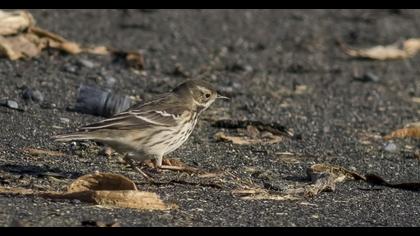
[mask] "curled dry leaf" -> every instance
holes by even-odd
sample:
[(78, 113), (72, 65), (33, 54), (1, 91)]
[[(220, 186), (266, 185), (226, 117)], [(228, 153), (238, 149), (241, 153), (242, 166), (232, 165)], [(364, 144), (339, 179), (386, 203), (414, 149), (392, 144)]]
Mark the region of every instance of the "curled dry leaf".
[(138, 190), (134, 182), (127, 178), (123, 176), (117, 174), (107, 173), (100, 173), (96, 174), (90, 174), (82, 176), (75, 180), (68, 188), (67, 192), (77, 192), (93, 190)]
[(337, 178), (343, 178), (343, 180), (353, 179), (358, 180), (365, 180), (364, 176), (354, 171), (352, 171), (342, 167), (328, 164), (314, 164), (308, 169), (307, 170), (308, 177), (312, 179), (315, 174), (318, 173), (328, 173), (332, 175)]
[(414, 125), (408, 127), (396, 130), (389, 134), (385, 136), (384, 135), (384, 140), (389, 140), (395, 138), (405, 138), (409, 137), (414, 138), (419, 138), (420, 136), (420, 126)]
[(25, 11), (8, 11), (8, 12), (0, 10), (0, 35), (2, 36), (13, 35), (23, 31), (35, 24), (35, 21), (31, 14)]
[(54, 48), (70, 54), (89, 53), (99, 55), (112, 55), (116, 57), (122, 57), (130, 67), (140, 70), (144, 68), (144, 60), (143, 55), (139, 52), (128, 52), (112, 49), (104, 46), (84, 47), (77, 43), (67, 40), (59, 35), (40, 28), (35, 26), (35, 21), (30, 13), (26, 11), (16, 11), (8, 12), (0, 10), (0, 55), (4, 55), (11, 60), (15, 60), (23, 58), (30, 58), (38, 56), (44, 48)]
[(25, 34), (23, 35), (19, 35), (7, 37), (0, 36), (0, 54), (4, 55), (12, 60), (16, 60), (22, 58), (30, 58), (39, 55), (43, 47), (41, 43), (35, 39), (32, 35)]
[(391, 45), (383, 46), (376, 46), (371, 48), (363, 49), (353, 49), (348, 47), (341, 43), (341, 47), (346, 54), (352, 57), (363, 58), (377, 60), (403, 59), (412, 57), (417, 54), (420, 49), (420, 38), (414, 38), (403, 41), (402, 43), (395, 43)]
[(142, 191), (138, 191), (134, 183), (126, 177), (114, 174), (106, 173), (100, 173), (83, 176), (74, 181), (68, 188), (68, 192), (37, 192), (30, 189), (12, 188), (6, 188), (0, 187), (0, 193), (18, 195), (35, 196), (52, 199), (77, 199), (84, 202), (111, 207), (130, 208), (146, 210), (167, 210), (178, 207), (174, 204), (165, 204), (156, 193)]
[(109, 191), (105, 190), (95, 191), (90, 190), (88, 191), (75, 192), (59, 193), (43, 193), (39, 195), (47, 198), (60, 199), (77, 199), (84, 202), (100, 205), (112, 207), (126, 208), (130, 208), (148, 210), (168, 210), (175, 206), (165, 204), (156, 193), (142, 191), (130, 190), (115, 190)]
[(98, 174), (92, 174), (83, 176), (74, 181), (69, 187), (67, 192), (63, 196), (67, 198), (75, 198), (100, 205), (111, 206), (126, 208), (132, 208), (154, 210), (163, 210), (171, 208), (161, 200), (157, 194), (150, 192), (138, 191), (134, 182), (123, 176), (110, 173), (100, 173)]
[(312, 183), (300, 189), (295, 189), (291, 191), (297, 193), (302, 194), (306, 197), (313, 197), (317, 195), (322, 192), (335, 191), (336, 183), (338, 182), (342, 182), (346, 180), (365, 180), (365, 177), (353, 171), (351, 171), (342, 167), (326, 164), (315, 164), (307, 169), (307, 174)]

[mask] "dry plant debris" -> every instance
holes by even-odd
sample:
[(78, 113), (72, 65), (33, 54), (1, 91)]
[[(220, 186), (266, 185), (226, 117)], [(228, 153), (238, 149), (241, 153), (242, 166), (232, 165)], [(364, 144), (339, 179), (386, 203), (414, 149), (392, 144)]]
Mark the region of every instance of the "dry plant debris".
[(8, 188), (0, 187), (0, 194), (6, 194), (19, 195), (36, 196), (51, 199), (77, 199), (84, 202), (110, 207), (127, 208), (131, 208), (145, 210), (167, 210), (178, 207), (176, 205), (164, 203), (156, 193), (142, 191), (138, 191), (137, 187), (132, 181), (125, 177), (120, 175), (109, 173), (99, 173), (97, 174), (91, 174), (83, 176), (75, 180), (68, 188), (66, 192), (49, 192), (51, 191), (42, 192), (34, 191), (30, 189), (14, 188)]
[(270, 124), (266, 124), (262, 122), (258, 121), (238, 120), (219, 120), (213, 123), (214, 128), (215, 127), (230, 129), (235, 129), (239, 132), (239, 136), (233, 136), (226, 134), (222, 131), (215, 134), (215, 139), (221, 141), (231, 142), (235, 144), (242, 145), (258, 144), (260, 143), (267, 144), (271, 144), (280, 142), (283, 140), (283, 136), (291, 137), (295, 137), (292, 131), (281, 125), (274, 123)]
[(301, 186), (293, 187), (283, 191), (269, 191), (266, 189), (260, 188), (254, 185), (244, 184), (239, 184), (237, 189), (236, 189), (231, 192), (233, 196), (246, 200), (275, 200), (279, 201), (292, 200), (301, 200), (307, 198), (311, 198), (316, 196), (323, 192), (328, 192), (335, 191), (337, 183), (352, 180), (360, 180), (373, 185), (377, 185), (414, 191), (420, 191), (420, 183), (416, 182), (400, 183), (389, 183), (379, 176), (374, 174), (369, 174), (363, 175), (339, 166), (327, 164), (314, 164), (307, 169), (307, 176), (311, 183)]
[(66, 155), (67, 154), (58, 151), (54, 151), (41, 149), (33, 148), (25, 148), (21, 150), (23, 151), (21, 152), (26, 153), (32, 156), (45, 156), (58, 157), (62, 157)]
[(352, 57), (358, 58), (362, 58), (376, 60), (383, 60), (402, 59), (406, 59), (412, 57), (416, 55), (420, 49), (420, 38), (412, 38), (406, 40), (389, 45), (385, 46), (381, 45), (369, 48), (363, 49), (354, 49), (350, 48), (343, 43), (340, 43), (341, 47), (346, 54)]
[(0, 55), (5, 56), (11, 60), (16, 60), (24, 58), (30, 58), (38, 56), (45, 48), (54, 48), (70, 54), (75, 54), (86, 53), (100, 55), (112, 55), (116, 57), (123, 58), (130, 67), (140, 70), (144, 68), (144, 59), (141, 53), (133, 51), (128, 52), (117, 50), (104, 46), (84, 47), (77, 43), (68, 40), (58, 35), (38, 27), (32, 15), (26, 11), (4, 11), (0, 10)]

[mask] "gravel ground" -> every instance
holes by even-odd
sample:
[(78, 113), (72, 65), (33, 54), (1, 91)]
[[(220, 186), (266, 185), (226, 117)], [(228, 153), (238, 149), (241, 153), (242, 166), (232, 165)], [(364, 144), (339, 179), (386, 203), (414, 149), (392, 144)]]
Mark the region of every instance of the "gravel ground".
[[(418, 121), (419, 104), (412, 101), (411, 97), (420, 97), (420, 55), (407, 60), (385, 61), (354, 60), (344, 55), (338, 46), (337, 38), (355, 47), (389, 44), (404, 38), (419, 37), (420, 11), (410, 10), (163, 10), (150, 11), (130, 10), (31, 10), (39, 26), (85, 45), (107, 45), (126, 50), (141, 49), (145, 59), (145, 70), (139, 74), (113, 61), (109, 57), (86, 55), (71, 56), (52, 50), (44, 52), (37, 59), (12, 62), (4, 58), (0, 59), (0, 97), (15, 100), (25, 111), (19, 111), (0, 106), (0, 182), (1, 186), (30, 188), (40, 190), (61, 190), (79, 176), (97, 171), (118, 173), (133, 179), (140, 189), (157, 192), (164, 200), (178, 204), (179, 209), (168, 211), (141, 211), (129, 209), (110, 209), (74, 201), (54, 201), (31, 197), (0, 195), (0, 226), (8, 226), (17, 222), (30, 226), (80, 226), (82, 221), (89, 220), (119, 223), (123, 226), (419, 226), (420, 200), (418, 192), (369, 185), (358, 181), (340, 183), (334, 192), (325, 192), (313, 198), (296, 201), (242, 200), (232, 196), (231, 189), (222, 189), (201, 185), (170, 184), (157, 186), (149, 184), (129, 168), (119, 163), (117, 158), (97, 154), (99, 147), (91, 143), (80, 144), (76, 155), (71, 153), (69, 144), (55, 143), (50, 136), (71, 131), (82, 125), (100, 120), (100, 117), (73, 112), (66, 109), (75, 103), (78, 87), (81, 83), (101, 86), (105, 86), (104, 74), (115, 78), (114, 92), (147, 99), (169, 90), (185, 78), (201, 75), (231, 97), (231, 101), (218, 101), (206, 113), (187, 143), (169, 156), (206, 170), (227, 170), (260, 186), (267, 184), (284, 188), (305, 182), (306, 168), (315, 163), (329, 163), (353, 169), (363, 173), (375, 173), (392, 182), (420, 181), (419, 161), (413, 154), (419, 145), (415, 140), (395, 140), (395, 150), (385, 150), (389, 144), (378, 137), (411, 122)], [(303, 135), (301, 140), (286, 139), (276, 144), (237, 145), (215, 140), (214, 134), (222, 130), (211, 126), (214, 118), (248, 119), (279, 123)], [(26, 101), (22, 97), (23, 86), (40, 90), (46, 99), (43, 105)], [(33, 156), (21, 151), (28, 147), (54, 150), (66, 153), (65, 157)], [(205, 181), (184, 173), (162, 172), (155, 176), (163, 180)], [(375, 74), (379, 82), (360, 82), (353, 79), (354, 72)], [(279, 155), (280, 151), (297, 154), (292, 162)], [(93, 66), (80, 65), (81, 59), (93, 62)]]

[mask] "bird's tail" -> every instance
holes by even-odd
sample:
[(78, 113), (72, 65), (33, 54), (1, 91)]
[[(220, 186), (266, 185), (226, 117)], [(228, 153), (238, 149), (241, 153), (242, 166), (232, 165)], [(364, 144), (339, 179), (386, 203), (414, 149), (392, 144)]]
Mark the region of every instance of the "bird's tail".
[(65, 142), (83, 140), (90, 140), (95, 139), (95, 138), (94, 134), (87, 132), (78, 132), (74, 133), (60, 135), (58, 135), (51, 137), (56, 141), (61, 142)]

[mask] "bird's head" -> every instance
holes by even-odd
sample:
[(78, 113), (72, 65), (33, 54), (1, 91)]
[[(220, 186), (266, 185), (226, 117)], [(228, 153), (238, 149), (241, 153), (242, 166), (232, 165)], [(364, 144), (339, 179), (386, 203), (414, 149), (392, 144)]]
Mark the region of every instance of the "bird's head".
[(217, 90), (209, 83), (202, 80), (187, 80), (175, 88), (173, 91), (179, 95), (183, 97), (189, 97), (199, 110), (204, 110), (208, 108), (217, 98), (222, 98), (227, 99), (227, 97), (222, 96), (218, 94)]

